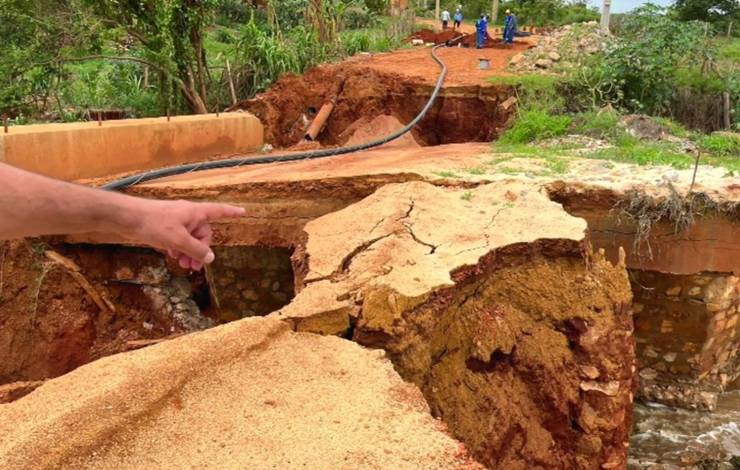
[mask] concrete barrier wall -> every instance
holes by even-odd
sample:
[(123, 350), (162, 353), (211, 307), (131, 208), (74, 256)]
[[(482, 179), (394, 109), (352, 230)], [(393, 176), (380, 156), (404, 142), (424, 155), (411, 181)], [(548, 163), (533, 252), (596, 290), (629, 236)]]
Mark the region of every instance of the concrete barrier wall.
[(101, 126), (96, 122), (33, 125), (10, 127), (7, 134), (0, 133), (0, 161), (31, 171), (64, 180), (74, 180), (98, 177), (139, 170), (147, 170), (183, 163), (199, 161), (220, 156), (226, 157), (257, 150), (264, 144), (263, 127), (258, 118), (249, 113), (229, 113), (172, 117), (169, 122), (164, 118), (135, 119), (103, 122)]

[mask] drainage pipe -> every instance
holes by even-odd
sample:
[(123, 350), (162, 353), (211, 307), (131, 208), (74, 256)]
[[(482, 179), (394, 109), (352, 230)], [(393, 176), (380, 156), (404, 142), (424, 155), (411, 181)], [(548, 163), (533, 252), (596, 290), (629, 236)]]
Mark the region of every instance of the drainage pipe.
[(367, 142), (350, 146), (279, 155), (256, 157), (240, 157), (222, 160), (210, 161), (180, 165), (136, 174), (105, 184), (100, 188), (110, 190), (121, 190), (145, 182), (176, 175), (212, 169), (237, 167), (250, 165), (305, 160), (335, 156), (358, 152), (379, 146), (399, 138), (408, 132), (421, 121), (432, 106), (437, 98), (447, 74), (447, 67), (439, 58), (436, 53), (439, 48), (447, 46), (444, 43), (431, 48), (431, 56), (441, 69), (434, 89), (428, 101), (416, 117), (401, 129), (381, 138)]
[(309, 141), (314, 141), (324, 128), (329, 116), (333, 110), (335, 105), (335, 101), (334, 99), (324, 104), (321, 108), (307, 130), (304, 138)]

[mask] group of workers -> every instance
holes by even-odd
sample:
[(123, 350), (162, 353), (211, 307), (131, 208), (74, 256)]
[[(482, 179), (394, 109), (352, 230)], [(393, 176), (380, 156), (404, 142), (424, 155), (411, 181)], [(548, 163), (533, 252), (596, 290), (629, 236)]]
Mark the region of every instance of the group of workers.
[[(513, 44), (513, 39), (517, 30), (517, 20), (515, 15), (508, 8), (504, 19), (503, 40), (504, 44)], [(482, 13), (476, 23), (476, 48), (483, 48), (488, 36), (488, 16)], [(462, 7), (460, 4), (457, 8), (453, 17), (454, 21), (453, 29), (457, 29), (461, 26), (463, 18)], [(450, 12), (446, 9), (441, 12), (442, 29), (447, 30), (451, 17)]]

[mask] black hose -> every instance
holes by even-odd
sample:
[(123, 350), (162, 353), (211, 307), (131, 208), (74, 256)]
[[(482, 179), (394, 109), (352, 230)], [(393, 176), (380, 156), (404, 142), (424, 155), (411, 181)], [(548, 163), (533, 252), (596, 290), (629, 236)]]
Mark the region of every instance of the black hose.
[(290, 154), (258, 157), (244, 157), (187, 164), (149, 171), (133, 175), (106, 184), (100, 187), (107, 190), (119, 190), (145, 182), (170, 176), (191, 172), (248, 165), (282, 162), (321, 158), (357, 152), (379, 146), (394, 140), (409, 132), (425, 115), (429, 110), (438, 96), (447, 73), (447, 67), (436, 54), (437, 49), (446, 45), (441, 44), (432, 48), (431, 55), (440, 67), (441, 71), (429, 100), (417, 116), (403, 128), (382, 138), (356, 145)]

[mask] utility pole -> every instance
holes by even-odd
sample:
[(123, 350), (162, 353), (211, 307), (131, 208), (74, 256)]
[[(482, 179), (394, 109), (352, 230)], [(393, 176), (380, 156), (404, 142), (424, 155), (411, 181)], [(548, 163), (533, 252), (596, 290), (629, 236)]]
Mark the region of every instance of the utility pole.
[(490, 22), (491, 26), (496, 23), (498, 14), (499, 6), (499, 0), (492, 0), (492, 4), (491, 17)]
[(438, 26), (440, 23), (440, 0), (436, 0), (435, 3), (435, 21)]
[(604, 0), (603, 8), (602, 12), (601, 21), (601, 27), (603, 31), (607, 32), (609, 31), (610, 17), (610, 10), (611, 0)]

